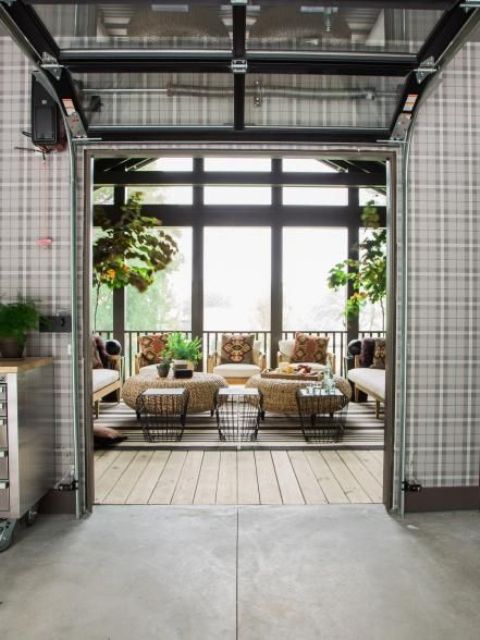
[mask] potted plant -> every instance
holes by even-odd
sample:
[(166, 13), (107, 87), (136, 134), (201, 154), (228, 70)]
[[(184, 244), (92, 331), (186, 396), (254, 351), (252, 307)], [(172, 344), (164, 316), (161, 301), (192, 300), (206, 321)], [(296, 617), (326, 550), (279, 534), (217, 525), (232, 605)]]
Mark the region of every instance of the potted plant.
[(121, 289), (131, 286), (144, 293), (154, 282), (156, 274), (166, 268), (178, 252), (177, 244), (172, 236), (161, 229), (161, 223), (158, 219), (142, 215), (142, 206), (143, 194), (135, 191), (128, 199), (127, 203), (120, 207), (118, 218), (114, 222), (100, 210), (95, 213), (95, 224), (103, 231), (93, 244), (93, 285), (96, 291), (96, 297), (94, 315), (94, 328), (96, 326), (99, 298), (102, 285), (107, 286), (110, 290)]
[(23, 356), (28, 331), (37, 329), (40, 315), (35, 303), (33, 300), (27, 298), (23, 299), (19, 297), (16, 302), (10, 303), (0, 303), (0, 352), (3, 358), (22, 358)]
[(361, 217), (364, 226), (372, 230), (369, 237), (357, 246), (359, 254), (359, 259), (348, 259), (336, 264), (328, 273), (328, 286), (335, 291), (347, 286), (350, 281), (352, 288), (352, 294), (347, 298), (345, 306), (345, 317), (350, 319), (358, 316), (362, 307), (368, 302), (374, 304), (379, 302), (382, 315), (382, 328), (385, 328), (385, 315), (384, 302), (387, 291), (387, 256), (386, 229), (381, 227), (379, 212), (371, 200), (364, 208)]
[(187, 339), (181, 332), (174, 332), (169, 335), (166, 348), (162, 355), (172, 361), (175, 367), (180, 368), (182, 367), (194, 369), (196, 364), (202, 357), (201, 346), (201, 342), (200, 338)]
[(170, 366), (171, 364), (170, 359), (166, 357), (163, 357), (157, 365), (157, 371), (160, 378), (166, 378), (168, 375), (170, 370)]

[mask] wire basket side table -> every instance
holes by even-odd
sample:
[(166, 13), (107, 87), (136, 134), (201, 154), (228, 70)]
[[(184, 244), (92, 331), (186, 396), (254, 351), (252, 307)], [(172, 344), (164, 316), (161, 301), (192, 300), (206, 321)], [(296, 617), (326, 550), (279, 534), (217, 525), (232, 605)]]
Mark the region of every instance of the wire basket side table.
[(337, 442), (341, 440), (344, 432), (348, 406), (348, 399), (337, 387), (329, 391), (318, 388), (312, 389), (307, 387), (298, 389), (296, 393), (296, 398), (301, 428), (307, 442)]
[(145, 441), (149, 442), (168, 441), (181, 441), (185, 427), (189, 396), (189, 391), (185, 388), (154, 388), (146, 390), (138, 396), (136, 404), (137, 418), (142, 428)]
[(241, 388), (221, 388), (216, 395), (216, 407), (215, 412), (220, 440), (225, 441), (246, 442), (256, 440), (258, 433), (261, 411), (261, 394), (257, 389)]

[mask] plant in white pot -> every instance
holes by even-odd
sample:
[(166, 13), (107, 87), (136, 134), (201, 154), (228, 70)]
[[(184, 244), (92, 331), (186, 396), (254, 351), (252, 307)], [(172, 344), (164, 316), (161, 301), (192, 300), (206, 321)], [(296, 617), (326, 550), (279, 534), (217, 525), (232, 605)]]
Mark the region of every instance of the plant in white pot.
[(202, 358), (201, 345), (202, 347), (200, 338), (195, 338), (191, 339), (187, 338), (180, 332), (174, 332), (169, 335), (166, 348), (163, 355), (172, 361), (174, 367), (181, 368), (181, 367), (194, 369), (196, 364)]
[(40, 314), (34, 301), (30, 299), (19, 297), (16, 302), (8, 303), (0, 303), (0, 353), (3, 358), (22, 358), (24, 351), (27, 338), (27, 332), (38, 328)]

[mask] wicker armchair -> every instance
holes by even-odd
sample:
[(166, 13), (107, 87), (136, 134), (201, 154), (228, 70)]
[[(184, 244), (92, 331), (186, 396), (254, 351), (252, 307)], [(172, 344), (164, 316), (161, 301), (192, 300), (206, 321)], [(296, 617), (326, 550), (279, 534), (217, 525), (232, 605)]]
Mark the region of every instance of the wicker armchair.
[(222, 376), (229, 384), (244, 384), (248, 379), (257, 374), (266, 368), (266, 358), (265, 354), (261, 352), (261, 342), (255, 341), (252, 357), (253, 364), (233, 363), (221, 363), (221, 357), (219, 352), (215, 352), (208, 355), (207, 364), (207, 372)]
[[(290, 340), (283, 340), (279, 341), (279, 349), (277, 353), (277, 361), (279, 365), (282, 363), (290, 363), (295, 341), (296, 340), (292, 339)], [(327, 352), (327, 363), (334, 374), (336, 370), (336, 358), (334, 352)], [(318, 363), (308, 362), (301, 363), (297, 362), (293, 364), (307, 364), (311, 367), (320, 369), (324, 366)]]

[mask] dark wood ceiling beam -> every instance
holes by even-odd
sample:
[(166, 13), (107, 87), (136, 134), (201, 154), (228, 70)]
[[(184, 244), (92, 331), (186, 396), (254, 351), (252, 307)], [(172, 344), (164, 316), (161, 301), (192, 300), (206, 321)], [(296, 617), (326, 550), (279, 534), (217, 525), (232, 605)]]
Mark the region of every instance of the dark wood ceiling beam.
[(329, 142), (338, 144), (345, 143), (375, 143), (388, 138), (388, 129), (382, 128), (373, 128), (363, 129), (358, 127), (342, 128), (329, 127), (323, 128), (295, 127), (287, 128), (269, 127), (248, 127), (241, 131), (236, 131), (229, 127), (158, 127), (142, 126), (138, 127), (120, 126), (90, 126), (88, 131), (91, 138), (97, 138), (106, 142), (163, 142), (167, 141), (182, 142), (270, 142), (274, 143), (285, 142), (306, 142), (310, 143)]
[(363, 186), (381, 186), (386, 184), (386, 172), (379, 167), (377, 173), (364, 173), (360, 171), (356, 171), (337, 173), (295, 173), (285, 172), (278, 175), (267, 172), (204, 172), (200, 174), (188, 172), (130, 171), (103, 170), (95, 167), (94, 180), (96, 184), (109, 185), (157, 186), (164, 185), (258, 185), (281, 186), (332, 186), (336, 187)]

